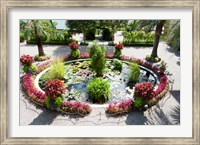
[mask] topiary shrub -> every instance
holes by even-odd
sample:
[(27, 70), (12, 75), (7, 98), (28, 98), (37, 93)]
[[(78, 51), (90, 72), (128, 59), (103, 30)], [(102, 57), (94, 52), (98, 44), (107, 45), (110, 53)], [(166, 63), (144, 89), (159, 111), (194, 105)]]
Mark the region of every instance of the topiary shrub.
[(61, 80), (56, 79), (48, 81), (45, 85), (45, 95), (46, 93), (45, 103), (47, 107), (47, 108), (51, 108), (56, 109), (54, 108), (59, 108), (63, 101), (62, 93), (63, 94), (64, 94), (66, 90), (64, 86), (64, 84)]
[(80, 52), (78, 44), (75, 42), (71, 42), (69, 45), (69, 46), (71, 50), (71, 58), (73, 59), (75, 59), (79, 58)]
[(36, 72), (37, 67), (33, 64), (32, 64), (34, 61), (33, 57), (29, 55), (23, 55), (20, 57), (20, 61), (21, 63), (24, 67), (23, 66), (23, 71), (26, 73), (31, 73)]
[(116, 59), (114, 59), (112, 63), (114, 67), (114, 71), (115, 70), (121, 71), (122, 69), (122, 62), (120, 60)]
[(93, 103), (100, 103), (100, 104), (104, 103), (109, 100), (110, 92), (110, 83), (108, 81), (101, 78), (96, 78), (92, 79), (89, 83), (88, 82), (87, 89), (89, 96)]
[(48, 97), (50, 97), (50, 99), (54, 100), (58, 97), (59, 97), (64, 93), (65, 93), (66, 90), (64, 84), (61, 80), (57, 79), (52, 80), (48, 81), (45, 85), (45, 92)]
[(130, 70), (129, 79), (129, 83), (133, 83), (134, 84), (138, 82), (140, 74), (140, 68), (138, 64), (134, 63), (130, 63)]
[(120, 55), (121, 57), (123, 47), (124, 47), (122, 43), (118, 43), (120, 44), (115, 45), (114, 57), (120, 59)]
[(89, 52), (91, 59), (91, 65), (90, 65), (93, 71), (94, 70), (96, 72), (96, 76), (98, 77), (102, 77), (103, 75), (103, 70), (105, 69), (106, 61), (105, 54), (106, 50), (105, 46), (101, 46), (97, 44), (97, 41), (93, 41), (95, 42), (89, 47)]
[(135, 89), (134, 96), (137, 97), (141, 98), (144, 102), (148, 102), (150, 100), (155, 97), (155, 95), (154, 88), (152, 84), (148, 82), (142, 82), (144, 83), (137, 84), (135, 87)]

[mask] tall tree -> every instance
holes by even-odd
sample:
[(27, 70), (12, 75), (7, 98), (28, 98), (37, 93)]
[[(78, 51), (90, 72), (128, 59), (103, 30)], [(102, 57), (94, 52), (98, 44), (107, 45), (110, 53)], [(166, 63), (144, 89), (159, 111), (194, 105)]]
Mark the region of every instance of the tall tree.
[(48, 33), (45, 32), (45, 29), (50, 26), (53, 27), (53, 26), (49, 20), (29, 20), (25, 22), (27, 23), (26, 24), (24, 28), (25, 33), (25, 37), (28, 39), (31, 35), (32, 33), (35, 37), (35, 38), (38, 49), (39, 56), (45, 56), (45, 55), (42, 43), (41, 35), (44, 34), (47, 36), (48, 36)]
[(155, 27), (155, 34), (153, 48), (151, 55), (151, 57), (155, 57), (154, 58), (158, 57), (157, 52), (159, 42), (161, 33), (162, 33), (163, 27), (166, 21), (167, 20), (140, 20), (138, 24), (138, 29), (142, 29), (143, 28), (144, 30), (150, 32), (148, 31), (152, 31)]

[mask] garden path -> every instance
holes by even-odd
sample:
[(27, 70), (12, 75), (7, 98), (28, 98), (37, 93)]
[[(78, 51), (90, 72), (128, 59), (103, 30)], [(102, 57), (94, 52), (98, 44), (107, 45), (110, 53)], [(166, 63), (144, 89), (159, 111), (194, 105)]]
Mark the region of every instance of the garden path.
[[(105, 113), (105, 108), (97, 108), (93, 109), (92, 113), (86, 117), (82, 117), (75, 115), (65, 115), (54, 111), (48, 110), (35, 104), (28, 99), (25, 94), (21, 90), (20, 95), (20, 125), (142, 125), (147, 124), (151, 125), (172, 124), (180, 124), (180, 58), (179, 54), (174, 54), (164, 42), (159, 43), (158, 54), (168, 65), (167, 70), (169, 72), (170, 84), (170, 91), (164, 98), (160, 100), (158, 104), (149, 109), (143, 113), (141, 112), (133, 112), (120, 116), (115, 117), (113, 116), (107, 116)], [(46, 54), (51, 55), (53, 59), (57, 57), (69, 54), (70, 50), (68, 46), (60, 45), (44, 45), (44, 50)], [(123, 50), (123, 54), (129, 56), (133, 56), (142, 59), (144, 59), (146, 55), (150, 53), (153, 47), (125, 47)], [(20, 43), (20, 56), (24, 54), (36, 55), (38, 51), (36, 45), (28, 45), (24, 43)], [(113, 52), (114, 48), (113, 46), (107, 46), (108, 52)], [(81, 46), (81, 52), (86, 51), (86, 46)]]

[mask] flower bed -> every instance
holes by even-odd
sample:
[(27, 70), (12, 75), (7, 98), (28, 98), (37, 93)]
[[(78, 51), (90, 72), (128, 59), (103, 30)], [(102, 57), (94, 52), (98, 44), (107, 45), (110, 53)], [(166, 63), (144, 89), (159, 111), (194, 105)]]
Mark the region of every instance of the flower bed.
[[(154, 95), (148, 100), (148, 107), (152, 107), (151, 106), (156, 104), (168, 91), (169, 87), (169, 83), (168, 78), (164, 73), (160, 75), (160, 69), (154, 65), (143, 60), (132, 57), (126, 56), (121, 56), (120, 59), (124, 61), (133, 62), (134, 62), (151, 70), (156, 74), (159, 76), (159, 80), (160, 82), (157, 88), (153, 91)], [(26, 94), (35, 102), (40, 105), (45, 106), (46, 106), (45, 102), (46, 94), (35, 87), (34, 81), (35, 77), (35, 75), (30, 73), (28, 73), (23, 76), (22, 83), (22, 85)], [(83, 116), (88, 114), (90, 113), (92, 109), (91, 108), (88, 104), (80, 102), (73, 102), (63, 101), (61, 105), (57, 110), (67, 113), (73, 113), (78, 114)], [(111, 114), (121, 114), (125, 112), (128, 112), (134, 109), (134, 98), (133, 100), (129, 99), (131, 100), (123, 100), (122, 102), (116, 103), (110, 103), (106, 109), (106, 113)], [(51, 66), (51, 64), (57, 61), (60, 61), (65, 62), (72, 59), (70, 55), (66, 55), (58, 58), (54, 60), (50, 60), (41, 64), (37, 66), (37, 70), (36, 72), (37, 74), (41, 72), (47, 68)], [(81, 59), (85, 59), (89, 58), (89, 53), (85, 52), (79, 54)], [(106, 53), (106, 58), (113, 59), (115, 54), (111, 53)]]

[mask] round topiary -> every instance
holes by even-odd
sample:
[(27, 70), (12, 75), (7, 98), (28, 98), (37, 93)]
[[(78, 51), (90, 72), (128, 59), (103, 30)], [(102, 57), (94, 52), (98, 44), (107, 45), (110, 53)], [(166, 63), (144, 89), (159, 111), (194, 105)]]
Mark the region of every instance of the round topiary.
[(57, 79), (52, 80), (48, 81), (45, 85), (45, 90), (46, 96), (50, 97), (50, 99), (54, 100), (58, 97), (59, 97), (64, 93), (65, 93), (66, 90), (64, 84), (61, 80)]
[(108, 81), (101, 78), (96, 78), (92, 79), (89, 83), (88, 82), (87, 89), (89, 96), (93, 103), (100, 103), (100, 104), (104, 103), (109, 100), (110, 92), (110, 83)]
[(116, 59), (114, 59), (113, 62), (114, 70), (122, 71), (120, 70), (122, 70), (122, 62), (120, 60)]
[(148, 82), (142, 82), (144, 83), (137, 84), (135, 87), (135, 89), (134, 96), (137, 97), (141, 98), (144, 102), (145, 100), (145, 102), (150, 100), (155, 97), (155, 95), (154, 88), (152, 84)]

